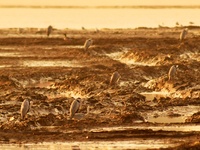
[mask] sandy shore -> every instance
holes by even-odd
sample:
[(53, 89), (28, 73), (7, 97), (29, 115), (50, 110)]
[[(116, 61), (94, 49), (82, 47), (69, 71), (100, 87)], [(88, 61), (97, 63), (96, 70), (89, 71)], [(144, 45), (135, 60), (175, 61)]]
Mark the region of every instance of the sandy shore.
[[(70, 141), (93, 141), (98, 140), (113, 141), (141, 139), (147, 138), (152, 139), (163, 139), (167, 142), (175, 143), (181, 149), (200, 146), (200, 130), (194, 131), (164, 131), (161, 127), (170, 126), (183, 126), (188, 125), (199, 126), (200, 118), (200, 82), (199, 78), (200, 74), (200, 28), (188, 27), (189, 31), (185, 40), (179, 41), (179, 35), (183, 28), (153, 28), (123, 29), (79, 30), (74, 30), (70, 29), (62, 30), (55, 29), (50, 36), (46, 38), (45, 29), (0, 29), (0, 108), (1, 113), (0, 120), (0, 143), (11, 143), (46, 142), (57, 141), (61, 142)], [(86, 113), (87, 106), (90, 106), (90, 112), (87, 116), (80, 120), (69, 120), (69, 108), (72, 101), (80, 96), (84, 103), (78, 113)], [(32, 106), (30, 111), (24, 121), (20, 121), (20, 108), (22, 101), (27, 98), (31, 99)], [(167, 73), (172, 65), (179, 65), (175, 79), (168, 81)], [(109, 83), (112, 73), (118, 71), (121, 76), (120, 80), (116, 85), (110, 86)], [(94, 128), (113, 127), (125, 127), (133, 125), (133, 129), (116, 130), (105, 131), (103, 130), (93, 131)], [(85, 40), (90, 38), (94, 40), (93, 44), (86, 52), (83, 47)], [(148, 128), (150, 126), (160, 127), (161, 129), (156, 131)], [(64, 40), (63, 32), (67, 34), (67, 39)], [(167, 121), (161, 121), (162, 117), (166, 117)], [(144, 129), (136, 128), (143, 125)], [(175, 119), (178, 121), (170, 122)]]

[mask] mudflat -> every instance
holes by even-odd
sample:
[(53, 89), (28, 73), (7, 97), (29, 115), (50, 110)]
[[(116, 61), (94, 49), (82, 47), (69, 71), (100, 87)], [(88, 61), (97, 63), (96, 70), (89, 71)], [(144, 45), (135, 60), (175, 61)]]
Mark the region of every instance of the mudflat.
[[(185, 39), (180, 41), (179, 37), (183, 28), (148, 28), (126, 29), (100, 29), (92, 30), (54, 29), (51, 35), (47, 37), (44, 29), (39, 30), (34, 28), (20, 29), (0, 29), (0, 134), (0, 143), (24, 143), (82, 141), (129, 141), (149, 139), (156, 140), (161, 138), (164, 142), (174, 144), (174, 147), (169, 147), (165, 149), (179, 149), (196, 148), (200, 147), (200, 78), (200, 28), (196, 27), (188, 27), (188, 33)], [(69, 109), (72, 101), (77, 98), (81, 98), (82, 105), (79, 111), (83, 117), (79, 120), (75, 119), (69, 120)], [(20, 108), (24, 99), (31, 99), (31, 108), (24, 120), (20, 120)], [(168, 71), (172, 65), (179, 65), (174, 78), (168, 81)], [(110, 85), (110, 80), (112, 75), (116, 70), (120, 76), (119, 81), (114, 84)], [(83, 47), (85, 41), (90, 38), (94, 41), (87, 51)], [(90, 110), (87, 115), (87, 106)], [(177, 129), (176, 127), (185, 129), (186, 130)]]

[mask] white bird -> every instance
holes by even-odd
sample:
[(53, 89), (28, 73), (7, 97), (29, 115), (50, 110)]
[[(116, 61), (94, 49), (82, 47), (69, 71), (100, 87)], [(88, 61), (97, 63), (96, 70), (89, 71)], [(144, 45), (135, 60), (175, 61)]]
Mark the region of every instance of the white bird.
[(28, 112), (29, 112), (30, 108), (30, 101), (27, 99), (26, 99), (22, 102), (20, 111), (21, 113), (21, 119), (23, 120)]
[(50, 25), (49, 27), (48, 25), (47, 32), (47, 36), (49, 37), (53, 29), (54, 28)]
[(82, 113), (75, 113), (74, 117), (72, 118), (79, 120), (80, 120), (88, 115), (90, 111), (90, 107), (88, 105), (87, 109), (87, 113), (86, 114)]
[(92, 39), (89, 39), (85, 41), (84, 45), (84, 49), (87, 50), (88, 50), (88, 48), (92, 45), (93, 41)]
[(79, 97), (78, 99), (76, 99), (71, 103), (70, 108), (70, 119), (74, 117), (75, 113), (77, 113), (78, 109), (79, 110), (81, 103), (81, 101)]
[(183, 29), (183, 30), (180, 35), (180, 39), (181, 41), (185, 39), (188, 32), (188, 28), (187, 28)]
[(110, 85), (114, 85), (118, 82), (121, 77), (119, 73), (116, 71), (112, 74), (112, 75), (110, 79)]
[(169, 81), (173, 79), (175, 76), (178, 66), (179, 65), (175, 65), (171, 66), (171, 67), (168, 73), (168, 79)]

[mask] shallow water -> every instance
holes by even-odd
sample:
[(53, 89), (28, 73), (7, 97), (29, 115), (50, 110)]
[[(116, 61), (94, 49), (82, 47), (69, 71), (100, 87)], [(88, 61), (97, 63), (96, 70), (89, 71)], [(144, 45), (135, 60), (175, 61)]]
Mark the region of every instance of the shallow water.
[(11, 50), (12, 51), (18, 49), (20, 47), (15, 46), (17, 47), (13, 46), (11, 47), (9, 46), (0, 46), (0, 50)]
[(142, 126), (144, 125), (137, 126), (137, 124), (134, 125), (136, 126), (124, 126), (112, 127), (108, 127), (98, 128), (90, 129), (90, 132), (97, 132), (114, 131), (119, 131), (132, 130), (136, 129), (141, 130), (150, 129), (154, 131), (160, 131), (158, 130), (169, 131), (175, 131), (179, 132), (177, 131), (192, 132), (190, 131), (199, 132), (200, 130), (200, 125), (192, 125), (194, 124), (186, 125), (180, 125), (176, 124), (176, 125), (173, 124), (165, 126), (166, 125), (155, 126), (151, 125), (147, 126)]
[[(132, 126), (123, 126), (105, 127), (98, 127), (87, 129), (81, 130), (81, 131), (77, 129), (78, 130), (68, 130), (62, 132), (65, 133), (72, 133), (87, 132), (92, 133), (109, 132), (121, 131), (138, 130), (149, 130), (149, 129), (153, 131), (161, 131), (159, 130), (166, 131), (184, 132), (200, 132), (200, 125), (192, 124), (167, 124), (169, 125), (162, 124), (158, 124), (154, 126), (155, 125), (148, 125), (148, 126), (143, 124), (137, 123), (136, 123)], [(36, 126), (38, 127), (34, 127), (33, 130), (36, 129), (36, 130), (39, 129), (51, 130), (51, 132), (55, 131), (53, 132), (59, 131), (59, 127), (55, 126)]]
[[(136, 8), (138, 9), (130, 8), (124, 8), (120, 9), (110, 8), (82, 8), (84, 9), (78, 8), (69, 8), (71, 9), (63, 8), (62, 9), (56, 8), (47, 8), (49, 9), (41, 8), (0, 8), (0, 15), (1, 21), (0, 28), (17, 27), (23, 28), (26, 27), (34, 27), (45, 28), (50, 25), (56, 28), (74, 28), (81, 29), (82, 27), (86, 28), (128, 28), (145, 27), (143, 26), (152, 27), (165, 26), (174, 27), (177, 22), (181, 25), (189, 25), (191, 21), (196, 25), (200, 25), (200, 21), (198, 18), (200, 13), (200, 9), (179, 9), (175, 8), (167, 9), (150, 9)], [(67, 16), (63, 14), (67, 14)]]
[[(143, 113), (143, 117), (144, 115), (147, 122), (158, 123), (184, 123), (187, 118), (188, 117), (199, 111), (200, 111), (200, 106), (197, 106), (190, 105), (186, 106), (177, 106), (169, 107), (159, 111), (158, 110), (154, 111), (151, 111)], [(159, 99), (163, 97), (171, 97), (170, 93), (168, 92), (163, 92), (161, 91), (157, 92), (153, 91), (155, 92), (143, 92), (139, 94), (146, 96), (146, 101), (149, 105), (153, 106), (157, 104), (153, 102), (154, 98)]]
[(7, 68), (12, 67), (12, 65), (0, 65), (0, 68)]
[(170, 95), (170, 93), (168, 92), (157, 91), (159, 92), (152, 91), (154, 92), (145, 92), (139, 93), (142, 95), (146, 97), (146, 101), (151, 101), (155, 99), (155, 98), (158, 99), (162, 97), (166, 97)]
[(4, 52), (2, 53), (1, 51), (0, 56), (3, 57), (19, 57), (21, 55), (19, 53), (9, 52), (10, 53), (6, 52)]
[(182, 117), (174, 117), (164, 116), (160, 116), (158, 117), (154, 118), (156, 117), (150, 117), (148, 120), (148, 122), (157, 123), (184, 123), (186, 118), (187, 117), (180, 116)]
[(148, 121), (146, 122), (159, 123), (185, 123), (185, 120), (189, 117), (196, 113), (200, 110), (200, 106), (196, 106), (190, 105), (192, 106), (188, 105), (190, 106), (179, 106), (169, 107), (165, 109), (160, 111), (156, 110), (157, 111), (150, 111), (142, 115), (147, 117), (144, 118)]
[[(145, 139), (135, 138), (130, 141), (127, 140), (123, 141), (85, 141), (81, 142), (77, 141), (71, 142), (48, 142), (40, 143), (34, 144), (36, 143), (18, 144), (0, 144), (2, 150), (33, 150), (31, 149), (38, 150), (48, 150), (61, 149), (59, 150), (69, 149), (73, 150), (75, 149), (86, 150), (90, 149), (94, 150), (107, 149), (111, 150), (118, 149), (149, 149), (147, 148), (154, 149), (163, 148), (176, 146), (182, 142), (184, 142), (184, 140), (177, 139), (172, 139), (168, 142), (165, 138), (155, 139), (151, 139), (149, 138)], [(135, 126), (126, 126), (95, 128), (91, 129), (87, 129), (84, 131), (89, 132), (96, 133), (101, 132), (120, 131), (139, 130), (152, 129), (150, 130), (157, 131), (167, 131), (186, 132), (199, 132), (200, 130), (200, 126), (191, 124), (189, 125), (177, 125), (179, 124), (163, 126), (165, 125), (155, 126), (151, 125), (147, 126), (139, 125), (135, 124)], [(41, 128), (49, 129), (52, 131), (58, 130), (56, 126), (46, 126)], [(65, 131), (68, 132), (73, 132), (71, 131)], [(79, 132), (77, 131), (72, 131), (75, 132)], [(176, 143), (177, 144), (172, 144), (172, 143)]]
[(140, 141), (135, 140), (135, 141), (105, 141), (85, 142), (66, 142), (60, 143), (62, 142), (58, 142), (52, 143), (54, 142), (49, 142), (33, 144), (34, 143), (26, 144), (0, 144), (1, 148), (1, 150), (57, 150), (55, 149), (64, 150), (98, 150), (107, 149), (112, 150), (119, 149), (123, 150), (128, 149), (145, 149), (149, 148), (153, 149), (158, 148), (165, 148), (171, 146), (175, 146), (175, 144), (173, 144), (165, 143), (164, 141), (160, 140), (144, 140)]
[(77, 63), (79, 62), (74, 61), (70, 61), (64, 60), (66, 61), (62, 60), (64, 61), (60, 60), (45, 60), (47, 61), (41, 60), (26, 60), (28, 61), (23, 61), (22, 66), (29, 67), (83, 67), (79, 64)]

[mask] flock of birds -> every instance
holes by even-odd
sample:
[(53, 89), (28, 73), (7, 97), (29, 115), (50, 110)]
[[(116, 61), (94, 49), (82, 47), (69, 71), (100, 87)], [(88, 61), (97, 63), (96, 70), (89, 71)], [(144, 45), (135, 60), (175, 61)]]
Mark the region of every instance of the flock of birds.
[[(91, 39), (87, 39), (84, 44), (84, 49), (87, 50), (88, 50), (91, 45), (93, 44), (93, 40)], [(49, 37), (53, 30), (53, 28), (50, 24), (50, 26), (48, 26), (47, 31), (47, 37)], [(64, 35), (64, 40), (67, 40), (67, 34), (66, 33), (62, 34)]]
[[(82, 113), (78, 113), (78, 111), (80, 108), (82, 104), (82, 100), (79, 98), (76, 99), (72, 101), (74, 102), (71, 103), (69, 111), (70, 112), (69, 116), (71, 120), (73, 118), (79, 120), (83, 118), (89, 114), (89, 105), (87, 108), (87, 112), (86, 114)], [(20, 110), (21, 115), (21, 119), (24, 120), (27, 114), (30, 110), (31, 106), (30, 104), (30, 100), (26, 99), (22, 102)], [(177, 72), (178, 66), (179, 65), (172, 65), (170, 69), (169, 68), (168, 77), (168, 81), (173, 80)], [(116, 70), (112, 75), (110, 79), (110, 85), (116, 85), (119, 81), (121, 77), (121, 76)], [(85, 41), (84, 48), (86, 51), (92, 45), (93, 41), (92, 39), (89, 39)], [(188, 29), (186, 28), (181, 32), (180, 37), (181, 42), (183, 40), (184, 40), (188, 31)], [(52, 25), (47, 28), (47, 35), (48, 37), (51, 33), (53, 29)], [(66, 38), (66, 33), (65, 36)]]
[[(78, 98), (74, 100), (73, 101), (70, 106), (70, 112), (69, 116), (71, 120), (73, 117), (74, 119), (79, 120), (83, 118), (89, 114), (89, 105), (87, 108), (87, 112), (86, 114), (82, 113), (78, 113), (79, 108), (80, 109), (82, 102), (80, 98)], [(20, 110), (21, 116), (21, 120), (24, 120), (25, 119), (28, 112), (30, 111), (31, 107), (30, 100), (28, 99), (26, 99), (22, 102)]]
[[(87, 108), (87, 112), (86, 114), (82, 113), (78, 113), (78, 111), (80, 108), (82, 104), (82, 100), (79, 98), (78, 98), (74, 100), (73, 101), (70, 106), (69, 112), (70, 112), (69, 116), (71, 120), (72, 118), (78, 120), (79, 120), (83, 118), (89, 114), (89, 105)], [(26, 115), (30, 110), (31, 106), (30, 104), (30, 100), (28, 99), (26, 99), (22, 102), (20, 110), (21, 116), (21, 120), (24, 120), (26, 116)], [(110, 83), (109, 83), (112, 87), (112, 85), (116, 85), (119, 81), (121, 77), (121, 76), (116, 70), (112, 75), (110, 79)], [(172, 65), (168, 73), (168, 80), (172, 80), (175, 77), (178, 66), (179, 65)]]
[[(70, 119), (74, 119), (79, 120), (83, 118), (89, 114), (90, 109), (89, 105), (87, 108), (87, 112), (86, 114), (82, 113), (78, 113), (79, 110), (83, 102), (82, 101), (80, 98), (76, 98), (78, 99), (73, 100), (70, 106), (69, 113), (70, 113), (69, 115)], [(21, 120), (24, 120), (27, 114), (30, 110), (31, 106), (30, 101), (29, 99), (26, 99), (22, 102), (20, 110), (21, 116)], [(113, 85), (114, 85), (118, 83), (118, 82), (121, 77), (120, 75), (116, 70), (112, 75), (110, 79), (110, 83), (108, 84)]]
[[(169, 81), (174, 79), (175, 76), (177, 72), (178, 66), (179, 65), (172, 65), (170, 69), (169, 70), (168, 75), (168, 79)], [(185, 28), (185, 30), (184, 28), (180, 34), (180, 41), (183, 41), (185, 39), (188, 32), (188, 28)]]

